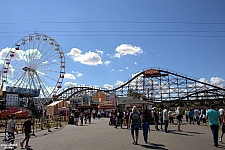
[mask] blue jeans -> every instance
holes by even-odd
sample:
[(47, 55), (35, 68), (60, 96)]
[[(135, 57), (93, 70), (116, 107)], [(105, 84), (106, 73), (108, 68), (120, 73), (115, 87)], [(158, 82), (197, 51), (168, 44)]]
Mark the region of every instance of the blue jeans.
[(168, 126), (168, 120), (164, 120), (164, 124), (165, 128), (164, 126), (164, 130), (167, 134), (168, 130), (167, 132)]
[(218, 135), (219, 129), (219, 125), (213, 124), (214, 125), (210, 125), (211, 130), (213, 135), (214, 145), (218, 146)]
[(148, 130), (147, 132), (143, 132), (144, 141), (147, 142), (148, 136)]

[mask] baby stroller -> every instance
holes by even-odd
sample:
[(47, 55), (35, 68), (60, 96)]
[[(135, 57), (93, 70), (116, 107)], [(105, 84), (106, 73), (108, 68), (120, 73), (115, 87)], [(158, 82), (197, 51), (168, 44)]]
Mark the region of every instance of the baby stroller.
[(112, 126), (110, 125), (115, 125), (116, 123), (116, 121), (114, 117), (113, 116), (112, 114), (110, 117), (110, 120), (109, 125)]

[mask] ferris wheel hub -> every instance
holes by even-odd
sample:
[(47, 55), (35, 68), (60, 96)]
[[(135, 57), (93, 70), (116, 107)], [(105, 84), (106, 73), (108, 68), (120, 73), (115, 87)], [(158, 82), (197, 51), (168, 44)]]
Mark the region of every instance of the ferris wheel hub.
[(23, 69), (24, 71), (35, 72), (37, 70), (31, 69), (33, 68), (24, 67)]

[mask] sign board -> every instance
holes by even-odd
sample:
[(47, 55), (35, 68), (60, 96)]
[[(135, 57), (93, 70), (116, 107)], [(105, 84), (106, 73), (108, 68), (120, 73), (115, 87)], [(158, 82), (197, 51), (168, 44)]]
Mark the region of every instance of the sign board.
[(19, 94), (23, 94), (32, 95), (34, 97), (38, 97), (40, 93), (40, 89), (31, 89), (16, 87), (11, 87), (7, 86), (6, 88), (6, 92), (14, 93)]
[(154, 69), (151, 69), (147, 70), (143, 73), (146, 75), (150, 75), (159, 74), (159, 71)]
[(100, 101), (99, 104), (99, 106), (114, 106), (114, 102), (110, 101)]
[(106, 101), (106, 94), (105, 94), (102, 92), (96, 92), (92, 97), (92, 101), (94, 102), (98, 102), (99, 100), (102, 101)]
[(112, 94), (109, 96), (109, 100), (114, 102), (116, 99), (116, 95), (114, 94)]

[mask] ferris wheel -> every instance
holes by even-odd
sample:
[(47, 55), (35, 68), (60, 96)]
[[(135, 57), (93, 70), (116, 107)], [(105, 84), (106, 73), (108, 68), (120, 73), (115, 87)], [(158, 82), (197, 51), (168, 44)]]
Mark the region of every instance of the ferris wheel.
[(7, 51), (5, 57), (1, 73), (1, 91), (4, 89), (6, 92), (22, 94), (22, 95), (34, 97), (38, 97), (42, 99), (42, 104), (46, 104), (54, 98), (56, 97), (57, 93), (61, 90), (65, 72), (65, 59), (64, 54), (59, 44), (52, 38), (46, 35), (36, 33), (24, 37), (14, 44), (14, 46)]

